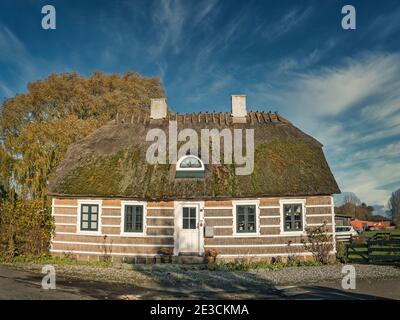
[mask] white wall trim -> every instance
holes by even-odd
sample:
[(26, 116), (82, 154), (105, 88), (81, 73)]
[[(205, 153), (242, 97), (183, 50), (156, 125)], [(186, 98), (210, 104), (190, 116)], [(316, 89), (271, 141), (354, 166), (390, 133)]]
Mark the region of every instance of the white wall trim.
[(327, 207), (331, 207), (331, 204), (322, 204), (320, 205), (306, 205), (307, 208), (312, 208)]
[(232, 229), (232, 227), (230, 226), (213, 226), (214, 229), (225, 229), (223, 228), (228, 229)]
[[(173, 238), (173, 236), (171, 235), (147, 235), (147, 238)], [(72, 235), (76, 236), (77, 234), (74, 232), (57, 232), (56, 230), (55, 234), (58, 235)], [(119, 234), (103, 234), (99, 236), (115, 237), (123, 237)], [(86, 236), (98, 236), (100, 235), (94, 235), (90, 234), (92, 235), (83, 235)], [(139, 236), (138, 238), (140, 238)]]
[(281, 216), (279, 215), (275, 215), (273, 216), (261, 216), (259, 217), (264, 219), (267, 218), (281, 218)]
[(172, 247), (175, 245), (171, 244), (136, 244), (116, 243), (104, 243), (86, 242), (58, 241), (54, 241), (54, 243), (72, 245), (84, 245), (107, 246), (111, 246), (130, 247)]
[(77, 205), (55, 205), (52, 207), (57, 208), (76, 208), (79, 206)]
[(310, 214), (306, 217), (310, 218), (311, 217), (324, 217), (329, 216), (329, 217), (333, 215), (331, 214)]
[(260, 206), (260, 209), (280, 209), (280, 206)]
[[(288, 234), (283, 234), (269, 235), (261, 234), (253, 237), (256, 238), (267, 238), (284, 237), (298, 237), (303, 236), (303, 234), (299, 235), (295, 235), (291, 234), (287, 235)], [(240, 236), (232, 235), (217, 235), (213, 237), (216, 238), (241, 238)], [(326, 234), (330, 235), (333, 233), (327, 233)], [(251, 237), (250, 235), (249, 237)]]
[[(324, 224), (322, 223), (313, 223), (311, 224), (307, 224), (307, 227), (314, 227), (323, 226)], [(332, 224), (330, 223), (325, 224), (327, 226), (331, 226)]]
[(102, 218), (108, 218), (111, 219), (109, 218), (114, 219), (121, 219), (121, 216), (113, 216), (103, 215)]
[[(53, 216), (53, 221), (55, 222), (54, 214), (55, 208), (55, 199), (56, 198), (52, 197), (52, 201), (51, 214), (52, 218)], [(52, 249), (53, 245), (53, 243), (55, 232), (52, 232), (51, 237), (50, 246), (50, 250)]]
[(176, 227), (174, 226), (159, 226), (151, 225), (147, 225), (147, 229), (149, 228), (153, 228), (168, 229), (172, 229)]
[(172, 216), (147, 216), (147, 219), (174, 219), (174, 217)]
[(274, 257), (279, 256), (283, 257), (295, 255), (293, 256), (312, 256), (312, 253), (308, 252), (303, 252), (301, 253), (276, 253), (256, 254), (219, 254), (218, 257), (239, 257), (237, 258), (246, 257)]
[[(51, 252), (58, 253), (62, 253), (69, 254), (67, 253), (78, 254), (98, 255), (104, 255), (104, 253), (98, 252), (86, 251), (68, 250), (64, 250), (52, 249)], [(157, 257), (161, 255), (159, 254), (153, 254), (135, 253), (111, 253), (107, 255), (114, 256), (140, 256)]]
[(208, 219), (231, 219), (234, 217), (232, 216), (206, 216), (203, 218)]
[(331, 198), (331, 206), (332, 224), (332, 231), (333, 243), (334, 249), (332, 250), (336, 253), (337, 252), (336, 243), (336, 225), (334, 209), (334, 199), (332, 195)]
[(72, 217), (76, 218), (77, 215), (75, 214), (56, 214), (58, 213), (52, 215), (55, 217), (58, 217), (56, 216), (63, 217)]
[(205, 245), (205, 247), (218, 248), (238, 248), (236, 247), (244, 248), (248, 248), (267, 247), (287, 247), (289, 248), (295, 246), (303, 246), (303, 244), (301, 243), (291, 243), (290, 247), (287, 243), (281, 243), (279, 244), (243, 244), (215, 245)]

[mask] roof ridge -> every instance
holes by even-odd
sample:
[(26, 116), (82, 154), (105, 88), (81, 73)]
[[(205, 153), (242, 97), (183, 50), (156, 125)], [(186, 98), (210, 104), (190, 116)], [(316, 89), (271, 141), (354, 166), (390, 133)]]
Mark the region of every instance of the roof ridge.
[[(184, 123), (215, 123), (221, 125), (230, 125), (233, 118), (231, 112), (207, 112), (201, 112), (183, 113), (175, 113), (169, 112), (165, 119), (158, 119), (158, 121), (175, 121)], [(290, 122), (276, 111), (275, 112), (267, 111), (248, 111), (246, 117), (248, 123), (252, 124), (275, 123), (281, 123), (292, 124)], [(129, 112), (123, 113), (117, 112), (113, 120), (115, 124), (122, 124), (126, 123), (135, 124), (143, 123), (144, 124), (152, 122), (148, 114)]]

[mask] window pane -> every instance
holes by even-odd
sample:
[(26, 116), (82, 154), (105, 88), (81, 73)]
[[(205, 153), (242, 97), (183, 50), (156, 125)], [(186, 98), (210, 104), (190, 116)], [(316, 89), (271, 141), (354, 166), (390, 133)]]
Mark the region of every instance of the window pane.
[(89, 207), (85, 205), (83, 205), (82, 208), (82, 212), (84, 213), (88, 213), (89, 211)]
[(187, 157), (181, 162), (180, 167), (181, 168), (201, 168), (202, 166), (200, 162), (197, 158), (193, 157)]
[(88, 222), (83, 222), (82, 225), (82, 229), (88, 229)]
[(93, 213), (97, 213), (98, 209), (97, 211), (98, 208), (97, 205), (92, 205), (91, 208), (91, 212)]
[(196, 208), (190, 208), (190, 217), (196, 219)]
[(125, 232), (142, 232), (143, 230), (143, 206), (142, 206), (129, 205), (125, 206)]
[(183, 216), (184, 218), (188, 218), (189, 216), (189, 208), (183, 208)]
[(93, 230), (97, 230), (97, 222), (91, 222), (91, 229)]
[(190, 219), (190, 229), (196, 229), (196, 219)]
[(256, 232), (256, 206), (252, 205), (248, 205), (248, 206), (241, 205), (236, 207), (237, 217), (236, 215), (237, 225), (237, 232)]
[(127, 232), (132, 232), (133, 230), (133, 207), (131, 206), (125, 206), (125, 222), (124, 231)]
[(185, 218), (183, 218), (183, 229), (189, 229), (189, 219)]
[(286, 231), (302, 231), (302, 204), (287, 204), (283, 206), (284, 212), (284, 222), (285, 220), (284, 229)]
[(89, 215), (87, 214), (82, 214), (82, 219), (83, 221), (87, 221), (89, 218), (88, 219)]
[(91, 217), (91, 221), (97, 221), (97, 214), (92, 214)]

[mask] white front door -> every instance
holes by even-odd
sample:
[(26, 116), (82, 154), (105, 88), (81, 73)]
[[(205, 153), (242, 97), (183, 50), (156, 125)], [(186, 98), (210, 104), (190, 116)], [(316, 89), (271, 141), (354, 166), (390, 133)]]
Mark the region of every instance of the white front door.
[(179, 229), (179, 253), (194, 253), (198, 254), (199, 252), (199, 207), (195, 205), (183, 205), (180, 210)]

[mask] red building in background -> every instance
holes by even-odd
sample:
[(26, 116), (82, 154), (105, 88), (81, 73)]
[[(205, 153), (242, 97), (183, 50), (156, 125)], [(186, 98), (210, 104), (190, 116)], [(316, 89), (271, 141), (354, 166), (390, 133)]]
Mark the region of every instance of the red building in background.
[(356, 219), (355, 219), (351, 221), (351, 223), (352, 227), (356, 230), (362, 230), (370, 227), (374, 227), (380, 229), (384, 229), (388, 227), (390, 227), (390, 221), (375, 221), (377, 222), (371, 221), (364, 221)]

